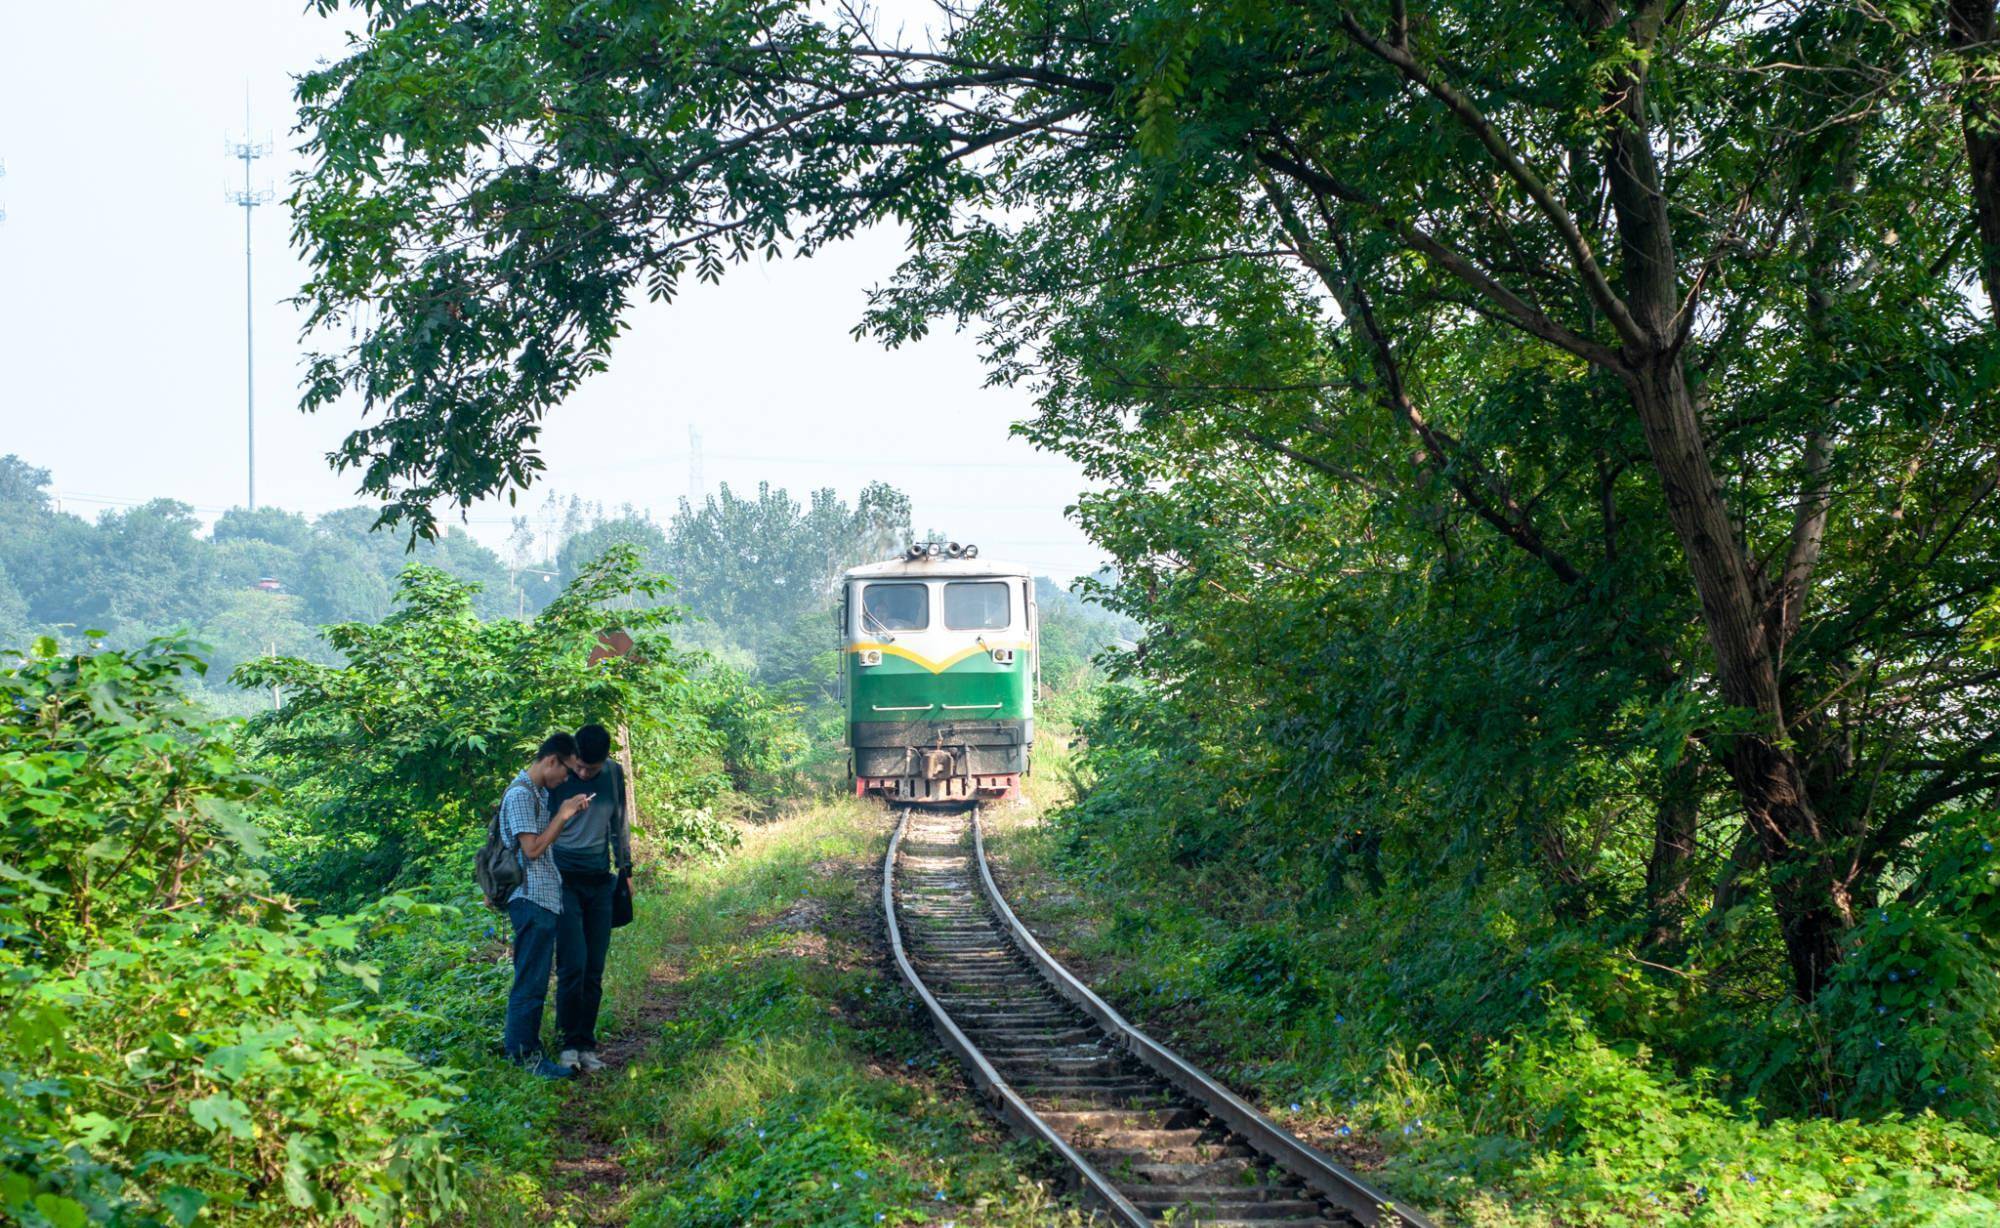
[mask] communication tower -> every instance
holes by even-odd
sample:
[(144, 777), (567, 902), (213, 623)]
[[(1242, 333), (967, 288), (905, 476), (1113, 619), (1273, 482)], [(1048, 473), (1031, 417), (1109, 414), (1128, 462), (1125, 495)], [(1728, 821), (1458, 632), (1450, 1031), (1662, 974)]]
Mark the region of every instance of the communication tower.
[(244, 170), (243, 188), (226, 190), (227, 201), (243, 208), (245, 230), (246, 415), (246, 432), (247, 504), (249, 510), (255, 511), (254, 368), (252, 274), (252, 214), (254, 209), (273, 200), (275, 191), (270, 187), (255, 188), (252, 184), (252, 162), (272, 153), (272, 143), (269, 137), (257, 141), (249, 136), (249, 105), (246, 97), (246, 118), (245, 137), (241, 140), (225, 139), (226, 156), (242, 161)]

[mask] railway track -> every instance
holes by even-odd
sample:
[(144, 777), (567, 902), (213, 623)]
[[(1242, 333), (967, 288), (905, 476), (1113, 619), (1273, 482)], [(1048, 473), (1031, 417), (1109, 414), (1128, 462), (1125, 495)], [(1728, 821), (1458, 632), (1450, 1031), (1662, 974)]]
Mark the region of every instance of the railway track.
[(1301, 1228), (1330, 1225), (1390, 1225), (1431, 1228), (1421, 1215), (1397, 1206), (1125, 1021), (1044, 951), (1000, 896), (986, 861), (976, 807), (949, 812), (902, 808), (884, 865), (884, 906), (894, 957), (948, 1047), (964, 1062), (974, 1082), (1010, 1125), (1050, 1146), (1075, 1175), (1084, 1194), (1110, 1222), (1135, 1227), (1163, 1222), (1207, 1228)]

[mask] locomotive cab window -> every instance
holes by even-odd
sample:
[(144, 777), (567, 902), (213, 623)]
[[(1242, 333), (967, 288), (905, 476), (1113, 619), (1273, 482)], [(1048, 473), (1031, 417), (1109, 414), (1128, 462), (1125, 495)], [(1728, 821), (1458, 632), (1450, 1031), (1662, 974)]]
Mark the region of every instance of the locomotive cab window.
[(929, 595), (927, 586), (917, 583), (869, 584), (863, 591), (863, 634), (885, 631), (921, 631), (929, 625)]
[(944, 603), (945, 625), (952, 630), (995, 630), (1007, 628), (1011, 623), (1010, 584), (1004, 581), (987, 582), (951, 582), (944, 585)]

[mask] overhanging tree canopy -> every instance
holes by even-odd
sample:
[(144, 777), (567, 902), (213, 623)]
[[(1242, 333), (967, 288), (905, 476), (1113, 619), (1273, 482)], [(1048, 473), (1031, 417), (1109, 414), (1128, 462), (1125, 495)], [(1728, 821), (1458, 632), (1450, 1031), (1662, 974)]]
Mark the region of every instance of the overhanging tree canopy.
[[(1840, 956), (1840, 938), (1931, 809), (1999, 784), (1992, 668), (1967, 632), (1969, 614), (1994, 588), (1996, 424), (1995, 74), (1991, 2), (1886, 11), (1845, 3), (1443, 3), (994, 3), (940, 8), (926, 35), (891, 39), (866, 14), (787, 3), (366, 2), (368, 37), (299, 87), (311, 172), (295, 197), (313, 321), (357, 339), (313, 362), (308, 409), (357, 393), (372, 416), (338, 455), (420, 530), (438, 498), (468, 500), (530, 481), (539, 418), (608, 358), (628, 304), (758, 254), (807, 253), (875, 222), (907, 227), (911, 257), (877, 296), (866, 326), (897, 342), (941, 319), (982, 320), (997, 378), (1037, 381), (1043, 412), (1030, 433), (1139, 490), (1244, 450), (1311, 475), (1351, 509), (1344, 530), (1366, 535), (1372, 514), (1435, 518), (1435, 540), (1397, 539), (1399, 566), (1483, 534), (1529, 564), (1498, 596), (1503, 609), (1583, 611), (1552, 626), (1624, 696), (1698, 695), (1674, 728), (1725, 775), (1746, 824), (1735, 867), (1765, 865), (1797, 992), (1810, 998)], [(1674, 938), (1697, 812), (1666, 754), (1647, 887), (1662, 942)], [(1170, 560), (1159, 531), (1126, 544)]]

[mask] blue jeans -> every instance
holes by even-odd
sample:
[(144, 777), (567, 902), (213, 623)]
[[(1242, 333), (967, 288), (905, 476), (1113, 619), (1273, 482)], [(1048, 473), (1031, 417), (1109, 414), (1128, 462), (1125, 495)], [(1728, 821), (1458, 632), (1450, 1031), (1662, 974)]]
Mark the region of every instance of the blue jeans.
[(503, 1045), (509, 1058), (527, 1058), (541, 1051), (540, 1033), (551, 967), (556, 950), (561, 918), (536, 904), (518, 898), (508, 903), (508, 913), (513, 925), (514, 980), (508, 999)]
[(558, 919), (556, 1020), (564, 1049), (592, 1050), (596, 1048), (595, 1030), (602, 999), (602, 982), (611, 930), (612, 909), (617, 878), (610, 874), (585, 875), (566, 873), (563, 882), (563, 912)]

